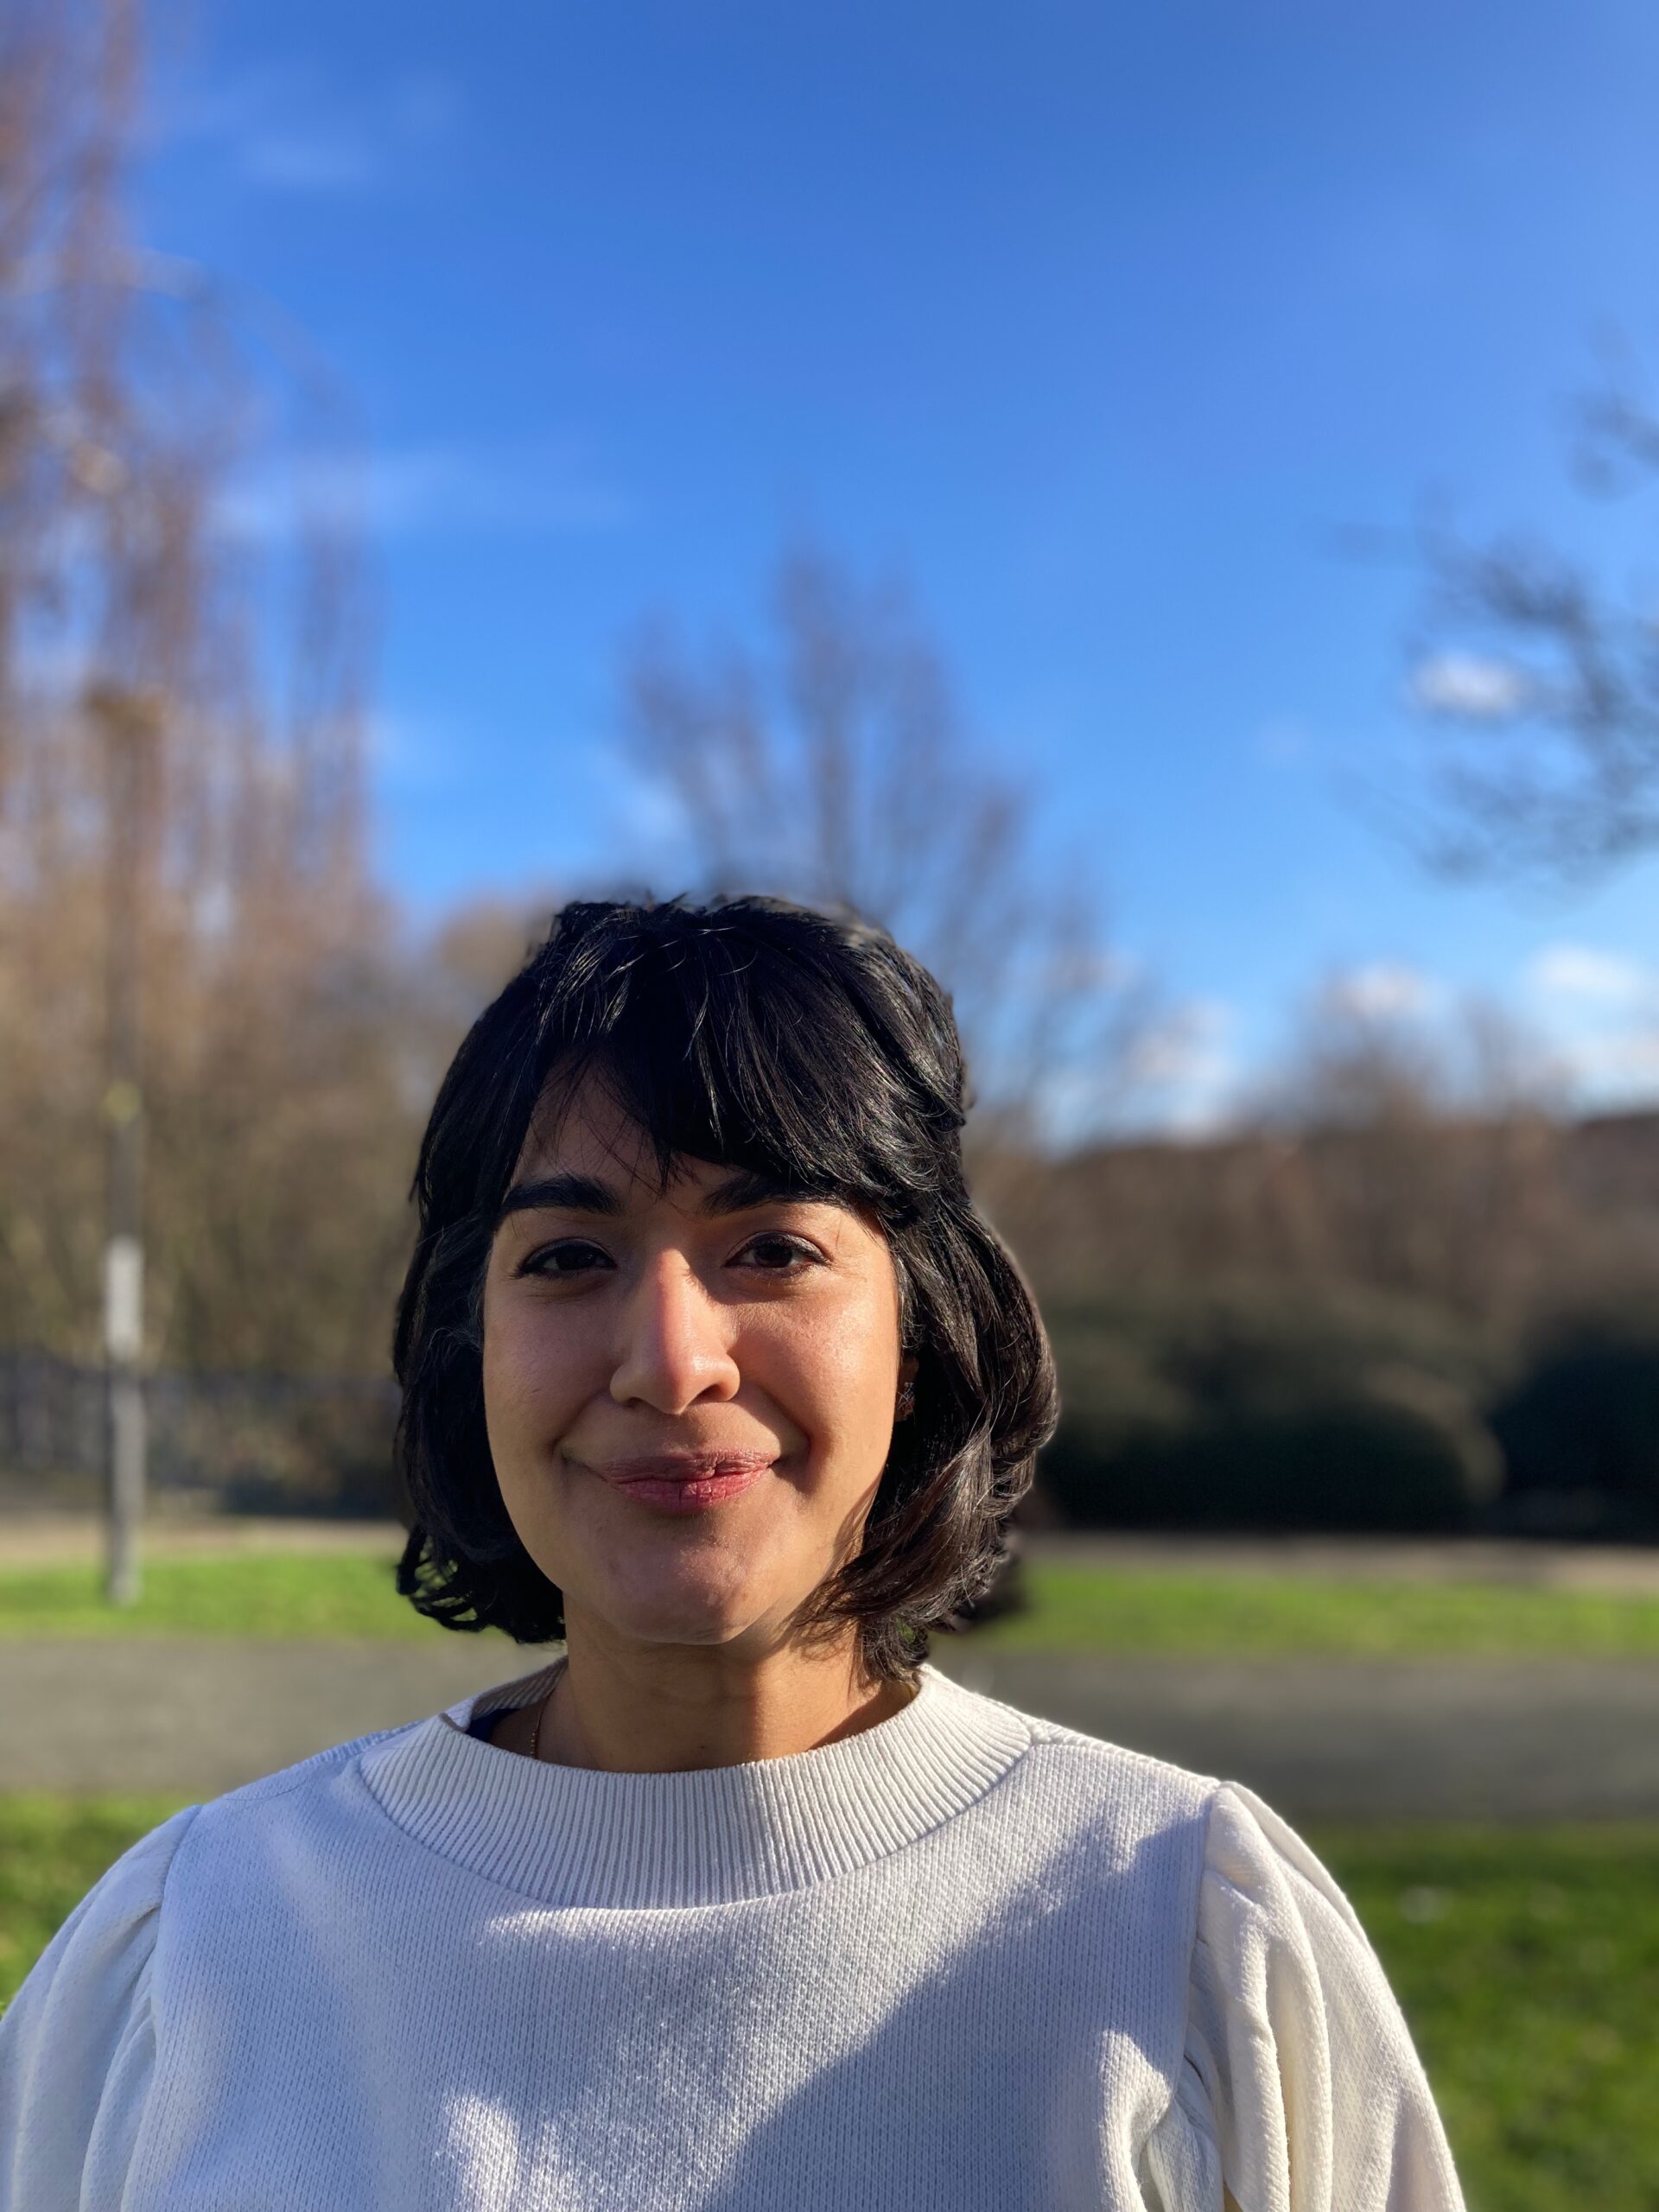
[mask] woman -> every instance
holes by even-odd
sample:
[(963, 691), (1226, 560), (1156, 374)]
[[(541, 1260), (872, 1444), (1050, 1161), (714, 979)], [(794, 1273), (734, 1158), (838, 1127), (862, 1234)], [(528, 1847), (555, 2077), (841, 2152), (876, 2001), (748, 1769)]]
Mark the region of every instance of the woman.
[(1443, 2137), (1404, 2025), (1349, 1906), (1298, 1839), (1248, 1793), (1077, 1735), (961, 1689), (925, 1663), (928, 1635), (987, 1589), (1055, 1404), (1044, 1333), (1014, 1268), (969, 1200), (960, 1160), (963, 1071), (949, 1006), (931, 978), (881, 934), (777, 902), (741, 899), (706, 907), (577, 905), (470, 1033), (439, 1093), (416, 1175), (420, 1231), (397, 1318), (401, 1462), (416, 1516), (399, 1587), (439, 1621), (567, 1647), (553, 1665), (421, 1724), (346, 1745), (166, 1823), (113, 1867), (58, 1935), (0, 2030), (0, 2204), (6, 2212), (414, 2212), (421, 2207), (802, 2212), (816, 2208), (1128, 2208), (1154, 2212), (1438, 2212), (1459, 2202)]

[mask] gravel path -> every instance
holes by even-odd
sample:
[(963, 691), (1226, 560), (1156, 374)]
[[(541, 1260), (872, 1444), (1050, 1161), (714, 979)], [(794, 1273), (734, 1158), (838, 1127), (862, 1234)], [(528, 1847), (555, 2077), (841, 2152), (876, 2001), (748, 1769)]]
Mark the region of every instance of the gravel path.
[[(1033, 1532), (1024, 1540), (1029, 1558), (1123, 1571), (1416, 1583), (1475, 1582), (1659, 1597), (1659, 1546), (1617, 1546), (1504, 1539), (1359, 1536), (1176, 1536), (1134, 1533)], [(229, 1551), (351, 1551), (397, 1555), (404, 1533), (393, 1522), (239, 1516), (194, 1516), (170, 1514), (151, 1519), (144, 1541), (157, 1553), (211, 1554)], [(93, 1562), (103, 1557), (104, 1525), (94, 1514), (9, 1510), (0, 1486), (0, 1566), (22, 1567), (67, 1560)]]
[[(1294, 1820), (1423, 1818), (1526, 1821), (1560, 1818), (1659, 1817), (1659, 1663), (1632, 1662), (1135, 1661), (987, 1655), (957, 1646), (941, 1656), (959, 1677), (1020, 1707), (1197, 1769), (1245, 1781)], [(536, 1654), (457, 1637), (430, 1644), (217, 1643), (199, 1640), (0, 1643), (0, 1787), (216, 1793), (362, 1732), (415, 1719), (536, 1665)]]
[(964, 1681), (1022, 1708), (1189, 1767), (1247, 1783), (1292, 1820), (1439, 1819), (1519, 1822), (1582, 1818), (1659, 1818), (1659, 1662), (1580, 1660), (1375, 1661), (1344, 1659), (1111, 1661), (1020, 1654), (977, 1662), (965, 1650), (952, 1669)]
[(1078, 1532), (1033, 1535), (1026, 1541), (1029, 1557), (1058, 1563), (1111, 1567), (1121, 1571), (1418, 1584), (1476, 1583), (1637, 1596), (1659, 1596), (1659, 1545), (1575, 1544), (1514, 1538), (1398, 1537), (1368, 1535), (1207, 1536)]

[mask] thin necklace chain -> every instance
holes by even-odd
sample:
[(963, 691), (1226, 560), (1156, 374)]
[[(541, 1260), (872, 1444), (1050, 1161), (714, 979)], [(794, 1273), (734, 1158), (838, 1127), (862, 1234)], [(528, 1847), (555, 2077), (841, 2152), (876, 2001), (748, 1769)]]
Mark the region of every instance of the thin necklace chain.
[[(531, 1732), (528, 1755), (532, 1761), (540, 1761), (539, 1747), (542, 1728), (553, 1693), (555, 1685), (550, 1685), (537, 1706)], [(915, 1693), (912, 1688), (912, 1700)]]

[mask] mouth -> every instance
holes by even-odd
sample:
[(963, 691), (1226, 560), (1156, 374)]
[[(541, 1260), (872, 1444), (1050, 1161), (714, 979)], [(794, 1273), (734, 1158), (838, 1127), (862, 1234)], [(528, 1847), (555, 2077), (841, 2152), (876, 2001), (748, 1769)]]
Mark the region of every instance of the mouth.
[(640, 1504), (671, 1514), (695, 1514), (735, 1499), (757, 1484), (773, 1465), (776, 1455), (757, 1452), (689, 1452), (621, 1458), (592, 1467), (601, 1480)]

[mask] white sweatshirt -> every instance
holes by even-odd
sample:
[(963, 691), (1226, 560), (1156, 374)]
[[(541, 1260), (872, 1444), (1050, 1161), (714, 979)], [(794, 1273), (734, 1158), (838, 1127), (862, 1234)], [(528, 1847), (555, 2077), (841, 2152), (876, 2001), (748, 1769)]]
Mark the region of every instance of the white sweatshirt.
[(1459, 2190), (1421, 2070), (1382, 1972), (1339, 1890), (1298, 1840), (1251, 1795), (1061, 1729), (957, 1687), (931, 1668), (907, 1708), (845, 1742), (786, 1758), (673, 1775), (611, 1774), (534, 1763), (466, 1732), (473, 1715), (540, 1696), (548, 1671), (418, 1724), (346, 1745), (167, 1821), (113, 1867), (66, 1923), (0, 2024), (0, 2212), (1407, 2212), (1458, 2207)]

